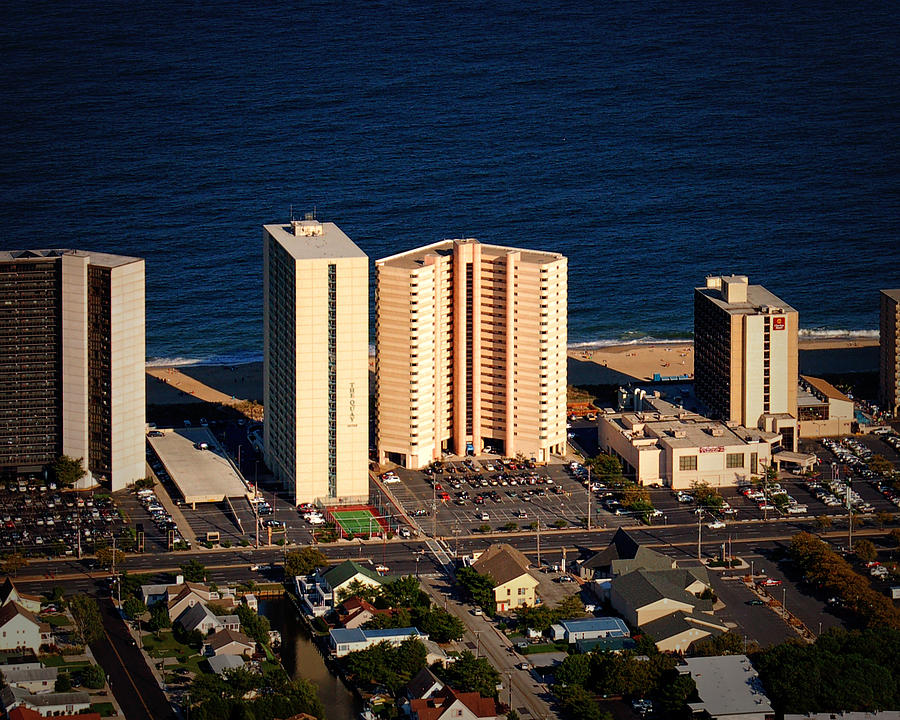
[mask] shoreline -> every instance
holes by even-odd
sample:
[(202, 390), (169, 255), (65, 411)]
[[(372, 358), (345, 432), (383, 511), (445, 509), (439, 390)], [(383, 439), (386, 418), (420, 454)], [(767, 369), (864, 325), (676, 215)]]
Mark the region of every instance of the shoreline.
[[(689, 340), (675, 341), (637, 342), (614, 345), (570, 347), (567, 352), (568, 364), (568, 385), (612, 385), (651, 381), (655, 373), (665, 376), (693, 376), (693, 342)], [(148, 405), (169, 405), (205, 403), (233, 406), (248, 402), (262, 402), (263, 364), (262, 359), (243, 363), (215, 364), (147, 365), (146, 370), (146, 401)], [(800, 374), (820, 375), (878, 371), (878, 339), (871, 337), (807, 337), (799, 339)], [(370, 372), (374, 372), (374, 357), (370, 354)]]

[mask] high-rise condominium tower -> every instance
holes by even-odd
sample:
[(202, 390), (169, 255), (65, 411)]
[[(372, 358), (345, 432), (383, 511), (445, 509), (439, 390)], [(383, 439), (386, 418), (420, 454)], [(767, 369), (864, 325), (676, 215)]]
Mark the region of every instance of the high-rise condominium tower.
[(891, 290), (882, 290), (880, 294), (880, 370), (879, 405), (896, 416), (900, 410), (900, 288)]
[(694, 290), (695, 387), (697, 396), (713, 416), (748, 427), (759, 427), (782, 432), (784, 447), (795, 450), (796, 433), (798, 370), (798, 312), (760, 285), (748, 285), (747, 276), (708, 276), (705, 286)]
[(334, 224), (308, 219), (264, 226), (264, 344), (265, 462), (273, 473), (294, 495), (296, 503), (311, 502), (326, 504), (368, 500), (368, 257)]
[(377, 261), (377, 325), (378, 451), (380, 461), (390, 459), (409, 468), (419, 468), (447, 452), (480, 454), (487, 448), (507, 456), (524, 455), (545, 462), (551, 452), (563, 453), (566, 441), (567, 259), (560, 254), (481, 244), (472, 239), (448, 240)]
[(42, 470), (62, 454), (82, 460), (88, 472), (84, 486), (100, 482), (116, 491), (145, 476), (145, 341), (144, 260), (101, 253), (57, 249), (0, 252), (0, 472), (10, 476)]

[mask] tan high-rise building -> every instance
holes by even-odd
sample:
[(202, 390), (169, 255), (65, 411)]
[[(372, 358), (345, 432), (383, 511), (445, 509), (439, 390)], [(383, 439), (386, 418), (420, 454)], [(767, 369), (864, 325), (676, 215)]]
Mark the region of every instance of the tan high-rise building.
[(713, 417), (734, 422), (747, 427), (781, 432), (785, 449), (796, 450), (796, 430), (798, 375), (798, 312), (760, 285), (749, 285), (746, 276), (708, 276), (705, 287), (696, 288), (694, 294), (695, 393)]
[(81, 459), (88, 474), (82, 484), (87, 487), (99, 482), (117, 491), (146, 476), (145, 445), (145, 343), (144, 261), (138, 258), (74, 250), (55, 249), (0, 252), (0, 472), (10, 475), (41, 471), (61, 454)]
[(890, 412), (896, 417), (900, 411), (900, 289), (880, 291), (880, 366), (879, 403), (882, 408)]
[(264, 461), (285, 488), (293, 492), (296, 503), (309, 502), (327, 504), (368, 501), (368, 443), (369, 439), (368, 382), (368, 257), (334, 224), (308, 219), (264, 226)]
[(377, 261), (377, 442), (380, 462), (389, 459), (409, 468), (420, 468), (446, 453), (479, 454), (489, 449), (508, 456), (523, 455), (545, 462), (552, 452), (563, 453), (566, 441), (567, 260), (561, 254), (482, 244), (473, 239), (447, 240)]

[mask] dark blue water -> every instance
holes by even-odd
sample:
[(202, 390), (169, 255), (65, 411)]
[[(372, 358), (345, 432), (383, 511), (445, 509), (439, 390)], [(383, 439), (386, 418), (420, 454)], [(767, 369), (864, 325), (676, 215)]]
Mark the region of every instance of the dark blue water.
[(318, 2), (283, 4), (225, 0), (216, 3), (50, 2), (11, 1), (0, 9), (1, 76), (0, 215), (5, 247), (70, 246), (139, 255), (147, 259), (148, 355), (152, 358), (253, 358), (261, 353), (261, 225), (312, 209), (341, 226), (373, 259), (447, 237), (474, 236), (484, 241), (559, 251), (570, 257), (570, 342), (684, 336), (692, 329), (691, 289), (711, 272), (745, 272), (798, 308), (805, 331), (876, 329), (878, 288), (900, 285), (897, 220), (900, 215), (900, 15), (894, 3), (712, 2), (492, 3)]

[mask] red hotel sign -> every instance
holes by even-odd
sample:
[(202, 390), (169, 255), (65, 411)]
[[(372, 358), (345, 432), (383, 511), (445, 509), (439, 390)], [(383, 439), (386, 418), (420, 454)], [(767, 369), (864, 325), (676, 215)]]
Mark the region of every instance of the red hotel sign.
[(698, 451), (701, 453), (725, 452), (725, 446), (710, 446), (708, 447), (700, 447)]
[(773, 320), (773, 330), (784, 330), (786, 326), (786, 317), (774, 317)]

